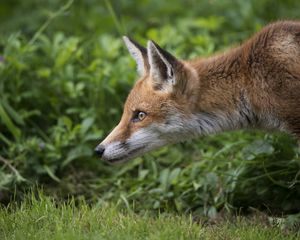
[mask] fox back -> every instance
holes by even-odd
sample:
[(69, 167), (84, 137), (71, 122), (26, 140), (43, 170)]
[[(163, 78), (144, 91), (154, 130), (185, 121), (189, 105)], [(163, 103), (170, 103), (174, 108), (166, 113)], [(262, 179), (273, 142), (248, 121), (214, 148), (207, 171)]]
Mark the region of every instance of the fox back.
[(136, 62), (139, 76), (125, 103), (123, 115), (119, 123), (107, 137), (96, 147), (96, 151), (103, 159), (113, 163), (128, 160), (165, 145), (208, 134), (244, 128), (254, 128), (286, 131), (294, 135), (300, 140), (300, 22), (284, 21), (268, 25), (255, 35), (241, 45), (226, 52), (207, 58), (202, 58), (191, 60), (179, 60), (163, 49), (153, 41), (148, 41), (146, 49), (128, 37), (124, 37), (124, 41), (130, 53)]

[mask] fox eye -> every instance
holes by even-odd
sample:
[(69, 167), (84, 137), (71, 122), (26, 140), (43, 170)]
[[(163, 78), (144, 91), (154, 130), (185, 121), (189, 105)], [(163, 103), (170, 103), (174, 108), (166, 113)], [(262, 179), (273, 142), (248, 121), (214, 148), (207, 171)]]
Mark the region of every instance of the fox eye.
[(134, 122), (138, 122), (144, 120), (147, 115), (145, 112), (140, 111), (136, 111), (133, 116), (132, 121)]
[(146, 113), (143, 112), (139, 112), (138, 114), (138, 118), (141, 122), (146, 116)]

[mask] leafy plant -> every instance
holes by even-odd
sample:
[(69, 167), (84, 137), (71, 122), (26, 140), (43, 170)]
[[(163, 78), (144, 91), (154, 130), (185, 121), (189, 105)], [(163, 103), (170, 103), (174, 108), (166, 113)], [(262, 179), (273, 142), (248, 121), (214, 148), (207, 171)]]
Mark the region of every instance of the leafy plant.
[(7, 202), (14, 194), (18, 200), (29, 186), (42, 185), (46, 193), (59, 197), (66, 198), (72, 194), (77, 200), (84, 196), (86, 200), (100, 204), (113, 202), (135, 211), (167, 211), (190, 212), (215, 218), (220, 210), (229, 211), (252, 207), (266, 209), (274, 213), (298, 213), (300, 194), (299, 177), (300, 167), (299, 152), (293, 139), (287, 135), (248, 131), (241, 131), (210, 136), (194, 141), (164, 148), (123, 165), (114, 167), (108, 166), (93, 156), (93, 149), (119, 120), (123, 103), (136, 77), (135, 64), (125, 49), (120, 34), (130, 35), (145, 45), (146, 39), (153, 39), (181, 58), (192, 58), (198, 56), (206, 56), (225, 49), (247, 38), (269, 21), (284, 18), (299, 18), (299, 1), (279, 1), (275, 4), (272, 0), (230, 1), (174, 1), (170, 2), (156, 0), (148, 1), (106, 1), (102, 4), (95, 0), (61, 2), (57, 0), (40, 2), (35, 0), (26, 1), (14, 0), (0, 2), (0, 116), (0, 202)]

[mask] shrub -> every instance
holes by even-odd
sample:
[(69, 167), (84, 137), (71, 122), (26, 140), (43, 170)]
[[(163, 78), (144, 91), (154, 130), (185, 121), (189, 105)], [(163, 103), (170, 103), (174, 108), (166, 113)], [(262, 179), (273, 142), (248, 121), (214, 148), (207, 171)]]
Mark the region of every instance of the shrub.
[(118, 122), (126, 96), (136, 77), (134, 62), (124, 48), (120, 35), (129, 33), (144, 44), (147, 38), (155, 40), (178, 56), (185, 58), (208, 55), (226, 48), (248, 37), (270, 20), (286, 17), (300, 17), (297, 9), (298, 1), (278, 1), (277, 5), (270, 1), (216, 1), (202, 2), (186, 1), (184, 9), (180, 0), (167, 3), (159, 0), (134, 2), (105, 1), (101, 4), (94, 0), (69, 2), (62, 6), (60, 1), (46, 1), (44, 6), (34, 0), (24, 2), (16, 0), (13, 5), (5, 1), (1, 5), (10, 15), (0, 16), (2, 20), (0, 44), (0, 163), (0, 201), (5, 202), (16, 192), (18, 198), (27, 188), (37, 184), (43, 186), (48, 194), (66, 197), (71, 194), (78, 197), (83, 195), (87, 200), (99, 202), (113, 201), (138, 211), (150, 210), (175, 210), (181, 212), (191, 211), (215, 217), (219, 210), (254, 207), (267, 208), (273, 211), (290, 213), (299, 211), (299, 169), (300, 161), (295, 142), (287, 135), (242, 131), (222, 134), (164, 148), (116, 168), (108, 166), (93, 156), (93, 149), (100, 140)]

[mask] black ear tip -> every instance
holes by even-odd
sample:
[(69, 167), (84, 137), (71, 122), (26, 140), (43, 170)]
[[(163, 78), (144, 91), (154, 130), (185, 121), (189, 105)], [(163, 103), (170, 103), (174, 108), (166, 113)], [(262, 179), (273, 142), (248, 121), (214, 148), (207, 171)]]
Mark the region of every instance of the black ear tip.
[(132, 46), (133, 44), (133, 46), (141, 51), (143, 55), (147, 54), (147, 49), (134, 40), (132, 38), (127, 36), (123, 36), (123, 41), (124, 41), (126, 46), (129, 47), (127, 46)]
[(126, 40), (131, 42), (136, 43), (136, 42), (132, 37), (125, 35), (122, 36), (123, 40)]
[(129, 37), (124, 35), (123, 37), (122, 35), (122, 38), (125, 43), (131, 40), (130, 39)]
[(125, 35), (122, 37), (124, 42), (127, 43), (131, 43), (135, 45), (137, 45), (137, 42), (130, 37)]
[(163, 49), (154, 41), (150, 39), (149, 41), (148, 39), (148, 46), (149, 48), (153, 48), (159, 50), (159, 51), (163, 51)]
[(148, 40), (147, 45), (147, 46), (150, 50), (152, 48), (156, 48), (156, 45), (154, 41), (152, 40)]

